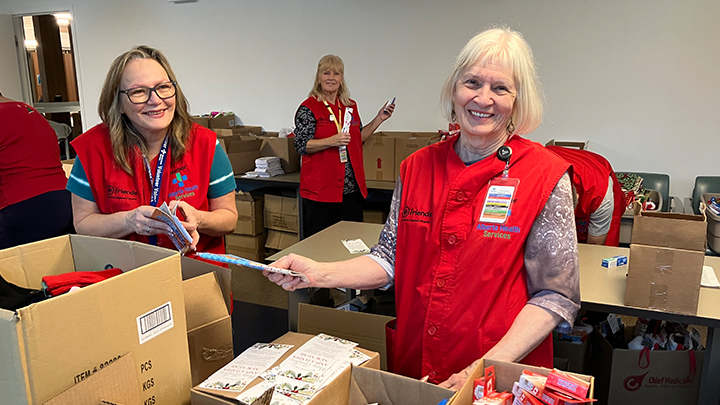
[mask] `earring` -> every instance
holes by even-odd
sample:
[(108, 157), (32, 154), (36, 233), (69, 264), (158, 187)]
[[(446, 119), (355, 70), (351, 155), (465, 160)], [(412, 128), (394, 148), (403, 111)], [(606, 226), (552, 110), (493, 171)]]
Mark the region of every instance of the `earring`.
[(515, 131), (515, 125), (514, 125), (512, 117), (511, 118), (509, 122), (507, 127), (507, 131), (511, 134)]
[(456, 117), (456, 114), (454, 109), (454, 107), (451, 111), (450, 117), (452, 122), (456, 122), (457, 121)]

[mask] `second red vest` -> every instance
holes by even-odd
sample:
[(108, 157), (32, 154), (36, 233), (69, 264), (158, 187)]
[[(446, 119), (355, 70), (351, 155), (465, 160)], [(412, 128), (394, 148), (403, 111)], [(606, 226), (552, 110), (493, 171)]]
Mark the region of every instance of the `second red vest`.
[[(320, 202), (342, 202), (345, 173), (345, 164), (340, 161), (339, 149), (334, 146), (318, 152), (302, 156), (302, 162), (300, 182), (300, 193), (301, 197)], [(350, 129), (351, 139), (347, 149), (356, 179), (363, 197), (367, 197), (362, 150), (363, 146), (360, 128), (360, 119), (357, 104), (352, 100), (353, 104), (348, 107), (353, 108), (351, 125)], [(321, 139), (330, 137), (338, 133), (336, 123), (330, 120), (330, 114), (325, 104), (312, 96), (304, 101), (301, 105), (310, 109), (316, 121), (316, 129), (314, 139)], [(346, 107), (338, 99), (338, 103), (342, 108), (342, 115), (337, 105), (329, 104), (336, 119), (340, 120), (341, 127)]]
[[(520, 179), (507, 220), (502, 224), (482, 223), (479, 219), (491, 179), (501, 176), (505, 164), (494, 155), (466, 167), (452, 148), (457, 138), (426, 147), (410, 156), (401, 164), (402, 198), (399, 208), (395, 273), (397, 324), (393, 357), (393, 372), (417, 378), (428, 375), (433, 382), (441, 382), (483, 356), (505, 335), (517, 315), (529, 300), (524, 264), (525, 242), (533, 224), (568, 165), (556, 156), (546, 151), (538, 144), (513, 135), (506, 144), (513, 148), (508, 177)], [(528, 364), (552, 367), (552, 340), (550, 335), (522, 361)]]

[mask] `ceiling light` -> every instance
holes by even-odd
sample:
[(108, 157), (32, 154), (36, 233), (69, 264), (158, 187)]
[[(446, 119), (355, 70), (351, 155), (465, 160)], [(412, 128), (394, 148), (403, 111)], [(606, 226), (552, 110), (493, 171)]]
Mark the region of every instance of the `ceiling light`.
[(53, 16), (58, 20), (71, 20), (72, 18), (71, 14), (67, 13), (58, 13)]

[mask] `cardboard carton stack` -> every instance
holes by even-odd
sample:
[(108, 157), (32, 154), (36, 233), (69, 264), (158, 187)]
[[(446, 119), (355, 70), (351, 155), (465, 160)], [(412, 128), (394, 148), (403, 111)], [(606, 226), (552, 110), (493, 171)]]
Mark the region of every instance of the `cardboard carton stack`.
[(268, 237), (265, 245), (270, 252), (274, 253), (284, 249), (299, 241), (298, 232), (299, 228), (298, 217), (298, 205), (297, 200), (293, 198), (271, 195), (267, 194), (265, 197), (265, 203), (264, 220), (265, 226), (268, 230)]
[(439, 137), (438, 132), (401, 132), (378, 132), (372, 135), (365, 143), (363, 149), (363, 156), (366, 180), (395, 181), (399, 173), (399, 168), (402, 161), (416, 151), (435, 142)]

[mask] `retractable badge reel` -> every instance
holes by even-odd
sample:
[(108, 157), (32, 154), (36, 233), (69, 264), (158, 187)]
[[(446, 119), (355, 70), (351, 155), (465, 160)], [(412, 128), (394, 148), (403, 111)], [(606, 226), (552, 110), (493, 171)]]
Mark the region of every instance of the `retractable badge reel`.
[(509, 171), (510, 161), (512, 154), (512, 149), (504, 145), (499, 148), (496, 155), (498, 159), (505, 162), (505, 167), (501, 175), (492, 179), (489, 181), (488, 190), (479, 220), (480, 222), (504, 224), (511, 213), (511, 208), (514, 194), (517, 189), (520, 180), (516, 178), (509, 178)]

